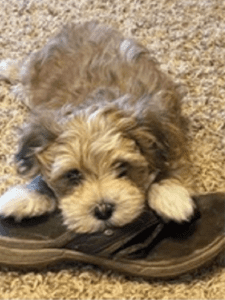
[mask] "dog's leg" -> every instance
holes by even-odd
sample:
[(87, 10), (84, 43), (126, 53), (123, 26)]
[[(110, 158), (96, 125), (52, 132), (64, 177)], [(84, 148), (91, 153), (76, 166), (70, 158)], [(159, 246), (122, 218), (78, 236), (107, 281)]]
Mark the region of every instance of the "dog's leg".
[(159, 182), (152, 184), (149, 191), (148, 200), (149, 206), (160, 216), (166, 221), (170, 221), (171, 220), (177, 222), (189, 221), (193, 215), (195, 209), (195, 205), (188, 192), (186, 188), (181, 185), (178, 180), (172, 179), (166, 179)]
[(17, 222), (24, 218), (38, 216), (54, 211), (56, 207), (56, 198), (53, 192), (47, 185), (41, 176), (37, 176), (34, 180), (27, 185), (21, 186), (17, 186), (10, 189), (0, 198), (0, 215), (7, 217), (14, 217)]

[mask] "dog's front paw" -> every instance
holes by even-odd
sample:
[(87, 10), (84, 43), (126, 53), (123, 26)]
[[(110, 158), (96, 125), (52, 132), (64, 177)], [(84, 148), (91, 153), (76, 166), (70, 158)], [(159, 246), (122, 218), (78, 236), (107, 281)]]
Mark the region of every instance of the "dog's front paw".
[(189, 221), (193, 215), (195, 209), (195, 205), (188, 192), (187, 189), (182, 186), (174, 180), (167, 179), (162, 181), (158, 183), (154, 183), (151, 187), (149, 193), (149, 198), (148, 202), (150, 207), (160, 216), (166, 221), (172, 220), (178, 222)]
[(56, 205), (55, 201), (47, 196), (28, 189), (24, 186), (17, 186), (7, 191), (0, 199), (0, 215), (7, 217), (14, 217), (17, 222), (24, 218), (29, 217), (39, 216), (46, 213), (54, 210)]
[(19, 74), (18, 76), (19, 70), (19, 62), (15, 60), (11, 59), (3, 59), (5, 60), (0, 60), (0, 80), (4, 80), (9, 82), (11, 83), (15, 83), (17, 80), (18, 82)]

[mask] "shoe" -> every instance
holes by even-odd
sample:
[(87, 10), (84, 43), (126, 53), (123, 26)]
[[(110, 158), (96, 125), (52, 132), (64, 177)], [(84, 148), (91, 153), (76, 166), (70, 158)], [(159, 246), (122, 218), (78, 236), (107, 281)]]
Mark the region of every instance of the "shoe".
[(220, 253), (225, 250), (225, 193), (216, 193), (214, 194), (202, 195), (193, 197), (197, 207), (196, 213), (191, 221), (180, 225), (172, 222), (166, 224), (152, 211), (148, 210), (132, 223), (120, 228), (109, 228), (102, 232), (90, 234), (77, 234), (68, 230), (64, 225), (59, 210), (50, 215), (27, 219), (17, 224), (12, 218), (0, 218), (0, 264), (5, 266), (22, 267), (41, 267), (59, 262), (67, 261), (88, 263), (124, 273), (145, 278), (171, 278), (197, 268), (216, 257)]

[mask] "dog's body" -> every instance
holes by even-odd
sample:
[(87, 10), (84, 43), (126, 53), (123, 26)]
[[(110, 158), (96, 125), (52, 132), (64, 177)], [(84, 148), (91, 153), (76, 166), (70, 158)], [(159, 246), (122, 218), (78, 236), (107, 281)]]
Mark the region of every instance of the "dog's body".
[[(16, 158), (19, 172), (35, 179), (30, 184), (13, 188), (0, 198), (0, 214), (4, 216), (13, 216), (19, 220), (25, 217), (31, 217), (53, 211), (57, 206), (61, 209), (65, 224), (72, 230), (79, 232), (92, 232), (105, 229), (109, 226), (122, 226), (130, 222), (140, 214), (147, 203), (163, 218), (179, 222), (188, 220), (193, 213), (194, 205), (187, 190), (182, 184), (182, 176), (185, 171), (185, 163), (187, 159), (184, 124), (180, 109), (181, 98), (174, 83), (158, 70), (157, 64), (152, 59), (147, 49), (130, 39), (124, 38), (115, 30), (94, 22), (89, 22), (82, 25), (68, 25), (40, 51), (32, 54), (20, 64), (10, 65), (12, 70), (19, 70), (18, 77), (22, 82), (29, 96), (29, 106), (33, 112), (29, 124), (25, 126)], [(6, 78), (10, 68), (2, 69), (1, 76)]]

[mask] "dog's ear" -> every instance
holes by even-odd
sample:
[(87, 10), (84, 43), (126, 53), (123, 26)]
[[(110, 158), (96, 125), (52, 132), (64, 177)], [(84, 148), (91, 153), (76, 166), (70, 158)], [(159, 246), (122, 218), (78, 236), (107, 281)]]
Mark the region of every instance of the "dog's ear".
[(181, 160), (182, 158), (186, 156), (185, 148), (186, 140), (185, 136), (178, 125), (174, 122), (171, 122), (169, 117), (154, 113), (148, 113), (148, 116), (137, 118), (137, 126), (135, 126), (128, 131), (129, 136), (135, 141), (141, 152), (146, 158), (149, 164), (149, 169), (159, 169), (165, 173), (166, 173), (168, 169), (173, 169), (175, 166), (177, 161)]
[(19, 148), (17, 153), (15, 156), (15, 160), (17, 165), (18, 173), (22, 175), (27, 175), (25, 176), (33, 177), (40, 173), (41, 173), (41, 166), (38, 157), (40, 154), (42, 152), (56, 139), (57, 135), (56, 131), (52, 130), (53, 126), (50, 126), (49, 118), (48, 120), (43, 118), (37, 122), (33, 122), (23, 128), (22, 133), (19, 144)]
[(182, 97), (175, 87), (170, 90), (160, 91), (155, 94), (156, 95), (143, 97), (139, 103), (136, 113), (136, 118), (138, 125), (136, 130), (134, 130), (136, 140), (146, 157), (152, 157), (159, 166), (160, 170), (164, 165), (166, 169), (173, 169), (178, 162), (184, 158), (187, 158), (186, 145), (187, 144), (186, 133), (188, 125), (181, 113), (180, 102)]
[(142, 124), (137, 126), (138, 127), (134, 128), (128, 132), (129, 137), (134, 140), (137, 146), (142, 154), (147, 159), (149, 166), (149, 170), (154, 170), (158, 169), (163, 170), (165, 164), (169, 157), (169, 147), (166, 141), (165, 133), (161, 132), (160, 131), (158, 127), (156, 131), (151, 127), (151, 129), (149, 126), (145, 125), (141, 122)]

